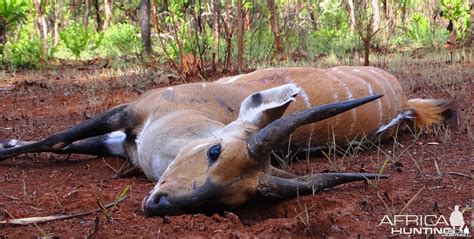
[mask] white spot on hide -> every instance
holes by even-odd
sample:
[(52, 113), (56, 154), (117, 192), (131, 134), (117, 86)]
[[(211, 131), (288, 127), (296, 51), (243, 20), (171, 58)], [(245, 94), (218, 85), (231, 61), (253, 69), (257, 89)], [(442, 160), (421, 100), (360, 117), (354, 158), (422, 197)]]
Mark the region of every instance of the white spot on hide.
[(126, 138), (126, 134), (124, 132), (120, 131), (114, 131), (114, 132), (107, 134), (107, 139), (106, 137), (105, 143), (109, 151), (110, 152), (114, 155), (124, 155), (125, 153), (123, 146), (123, 144)]

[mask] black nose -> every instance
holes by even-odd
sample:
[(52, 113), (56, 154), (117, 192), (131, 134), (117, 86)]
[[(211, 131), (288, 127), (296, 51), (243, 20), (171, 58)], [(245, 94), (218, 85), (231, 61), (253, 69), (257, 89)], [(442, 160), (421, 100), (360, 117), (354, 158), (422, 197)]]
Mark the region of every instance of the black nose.
[(146, 201), (144, 206), (143, 209), (146, 216), (154, 216), (165, 215), (176, 214), (177, 209), (173, 206), (165, 195), (152, 195), (147, 199), (145, 199)]

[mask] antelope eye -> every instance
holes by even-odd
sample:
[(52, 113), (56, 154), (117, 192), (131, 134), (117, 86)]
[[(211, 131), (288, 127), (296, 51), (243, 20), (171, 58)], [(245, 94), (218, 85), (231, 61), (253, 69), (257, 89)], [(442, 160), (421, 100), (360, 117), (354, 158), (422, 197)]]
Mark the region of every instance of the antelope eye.
[(211, 147), (208, 151), (208, 157), (210, 160), (215, 161), (219, 158), (221, 151), (221, 145), (215, 145)]

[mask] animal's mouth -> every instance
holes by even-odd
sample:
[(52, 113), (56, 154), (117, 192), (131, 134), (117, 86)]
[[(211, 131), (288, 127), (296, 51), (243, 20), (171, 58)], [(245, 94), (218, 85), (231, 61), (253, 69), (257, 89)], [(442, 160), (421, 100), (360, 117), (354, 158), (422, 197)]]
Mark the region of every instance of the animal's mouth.
[(215, 197), (222, 191), (208, 180), (203, 186), (195, 188), (194, 190), (188, 193), (177, 195), (170, 194), (167, 192), (152, 191), (143, 199), (142, 204), (142, 209), (145, 215), (149, 217), (154, 216), (174, 215), (179, 214), (212, 202)]
[(149, 195), (143, 199), (142, 204), (142, 209), (146, 216), (151, 217), (151, 216), (155, 216), (172, 215), (180, 213), (183, 211), (181, 207), (175, 205), (175, 204), (171, 203), (169, 198), (165, 195), (161, 194), (156, 194), (158, 195)]

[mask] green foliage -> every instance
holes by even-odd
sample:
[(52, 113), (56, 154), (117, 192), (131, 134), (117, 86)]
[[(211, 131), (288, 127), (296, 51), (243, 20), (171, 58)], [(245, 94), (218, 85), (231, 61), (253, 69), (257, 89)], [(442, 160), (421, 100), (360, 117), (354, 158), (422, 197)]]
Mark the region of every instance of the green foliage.
[[(90, 6), (88, 29), (83, 26), (85, 10), (83, 6), (71, 11), (71, 0), (60, 4), (55, 1), (41, 1), (44, 14), (48, 22), (48, 48), (40, 51), (42, 46), (39, 42), (36, 23), (37, 13), (31, 0), (0, 0), (0, 30), (7, 30), (0, 33), (0, 58), (16, 67), (37, 65), (41, 59), (61, 58), (68, 59), (83, 59), (95, 57), (106, 57), (110, 58), (141, 54), (143, 50), (138, 23), (139, 17), (137, 9), (140, 5), (139, 1), (114, 1), (113, 13), (109, 27), (100, 34), (100, 27), (96, 30), (94, 6)], [(275, 0), (279, 32), (284, 51), (282, 56), (276, 57), (274, 53), (275, 36), (269, 25), (270, 11), (267, 1), (242, 0), (243, 10), (245, 14), (244, 55), (248, 66), (276, 59), (301, 59), (310, 60), (320, 56), (346, 57), (355, 50), (364, 48), (362, 38), (370, 35), (363, 32), (371, 29), (374, 12), (370, 1), (355, 1), (355, 30), (351, 30), (351, 19), (347, 0), (333, 0), (303, 1), (304, 5), (285, 0)], [(199, 58), (203, 66), (208, 65), (212, 59), (218, 66), (233, 67), (237, 52), (236, 1), (218, 0), (220, 29), (215, 29), (217, 25), (214, 5), (207, 1), (171, 0), (160, 2), (156, 9), (152, 7), (152, 40), (156, 54), (163, 60), (172, 60), (178, 67), (182, 62), (181, 56)], [(430, 47), (439, 48), (449, 39), (449, 33), (446, 29), (446, 21), (436, 21), (428, 12), (427, 3), (416, 0), (387, 1), (384, 5), (379, 1), (381, 15), (379, 32), (370, 38), (371, 48), (385, 49)], [(443, 17), (453, 23), (458, 43), (464, 43), (471, 29), (469, 0), (441, 0), (428, 3), (432, 7), (443, 12)], [(59, 26), (60, 44), (53, 44), (54, 26)], [(2, 45), (8, 42), (8, 48), (2, 55)], [(103, 1), (99, 1), (99, 8), (103, 9)], [(55, 25), (55, 19), (63, 24)], [(383, 7), (388, 11), (386, 16)]]
[(409, 43), (411, 43), (414, 47), (418, 47), (425, 46), (437, 48), (443, 45), (449, 37), (449, 33), (443, 28), (438, 28), (430, 26), (429, 18), (420, 13), (413, 14), (410, 22), (407, 26), (406, 33), (406, 37)]
[(12, 41), (8, 41), (5, 47), (5, 53), (6, 57), (9, 61), (13, 68), (36, 68), (39, 64), (43, 53), (40, 39), (33, 34), (33, 38), (27, 31), (21, 31), (18, 41), (14, 42)]
[(60, 38), (65, 47), (73, 54), (76, 59), (80, 59), (83, 52), (87, 50), (91, 51), (97, 49), (100, 45), (103, 38), (103, 33), (95, 34), (91, 27), (86, 28), (80, 24), (74, 23), (67, 27), (64, 31), (60, 32)]
[(26, 19), (28, 10), (30, 9), (29, 1), (23, 0), (0, 0), (0, 29), (4, 29), (0, 31), (0, 55), (4, 56), (3, 55), (4, 51), (4, 45), (7, 40), (7, 36), (6, 34), (10, 32), (18, 26), (22, 22)]
[(316, 56), (323, 54), (328, 55), (332, 53), (339, 56), (347, 53), (350, 49), (354, 47), (356, 38), (349, 28), (348, 17), (344, 9), (340, 0), (324, 0), (319, 5), (321, 11), (322, 17), (320, 25), (322, 25), (316, 30), (311, 32), (310, 37), (309, 47), (311, 55)]
[(106, 57), (111, 57), (122, 56), (132, 54), (137, 54), (141, 53), (142, 49), (142, 45), (141, 40), (139, 36), (139, 29), (133, 25), (129, 23), (118, 23), (108, 28), (103, 34), (103, 38), (102, 43), (99, 49)]
[(12, 29), (20, 23), (25, 20), (28, 12), (31, 7), (30, 1), (22, 0), (0, 0), (0, 24), (6, 26), (7, 31)]
[(458, 42), (465, 40), (468, 35), (471, 24), (470, 17), (470, 8), (468, 0), (440, 0), (441, 9), (443, 12), (443, 17), (453, 22), (455, 28)]

